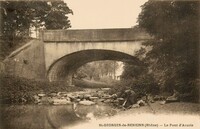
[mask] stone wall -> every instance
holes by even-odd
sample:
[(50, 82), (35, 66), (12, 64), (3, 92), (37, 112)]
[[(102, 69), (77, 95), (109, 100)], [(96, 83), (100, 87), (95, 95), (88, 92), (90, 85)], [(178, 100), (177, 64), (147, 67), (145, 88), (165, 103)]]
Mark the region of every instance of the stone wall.
[(45, 79), (45, 73), (46, 75), (45, 66), (45, 62), (44, 49), (44, 45), (42, 41), (37, 40), (33, 40), (31, 41), (25, 45), (13, 52), (3, 61), (5, 65), (5, 72), (8, 74), (14, 75), (27, 78), (30, 79)]

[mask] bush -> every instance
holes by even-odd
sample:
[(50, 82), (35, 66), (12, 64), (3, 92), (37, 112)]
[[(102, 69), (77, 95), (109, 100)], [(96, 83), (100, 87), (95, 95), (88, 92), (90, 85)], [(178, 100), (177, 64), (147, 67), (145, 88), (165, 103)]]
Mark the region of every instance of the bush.
[(150, 80), (146, 78), (147, 79), (143, 78), (139, 78), (141, 79), (129, 79), (123, 80), (119, 83), (116, 83), (113, 87), (110, 92), (111, 94), (119, 92), (117, 93), (123, 93), (125, 90), (130, 89), (136, 92), (136, 94), (151, 94), (156, 95), (154, 94), (159, 94), (159, 87), (157, 83), (152, 79)]
[(68, 87), (62, 83), (58, 82), (53, 82), (51, 83), (47, 81), (39, 81), (22, 78), (8, 75), (1, 74), (0, 77), (0, 99), (1, 103), (23, 103), (25, 99), (26, 103), (32, 103), (34, 100), (33, 96), (39, 93), (43, 92), (47, 94), (52, 92), (67, 91), (72, 91), (81, 90), (81, 88), (73, 87)]
[(111, 86), (107, 84), (106, 83), (93, 81), (84, 80), (74, 79), (73, 81), (74, 85), (79, 87), (86, 88), (106, 88)]

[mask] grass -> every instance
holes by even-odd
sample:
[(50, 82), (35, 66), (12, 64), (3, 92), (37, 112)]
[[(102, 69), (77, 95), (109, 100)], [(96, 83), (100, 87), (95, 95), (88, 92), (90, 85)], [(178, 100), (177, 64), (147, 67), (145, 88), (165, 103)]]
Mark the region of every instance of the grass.
[(74, 80), (74, 85), (78, 87), (87, 88), (107, 88), (112, 86), (110, 85), (109, 85), (103, 82), (99, 82), (95, 81), (91, 80), (93, 81), (87, 80), (82, 80), (74, 79), (73, 82)]

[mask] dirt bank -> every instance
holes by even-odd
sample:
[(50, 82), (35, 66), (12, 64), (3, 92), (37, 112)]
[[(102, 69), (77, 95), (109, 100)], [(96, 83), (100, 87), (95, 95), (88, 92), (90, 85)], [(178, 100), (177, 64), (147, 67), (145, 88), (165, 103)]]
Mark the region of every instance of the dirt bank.
[[(196, 103), (190, 103), (182, 102), (168, 103), (163, 105), (159, 103), (161, 102), (154, 102), (156, 103), (151, 103), (150, 106), (146, 105), (148, 106), (144, 106), (137, 108), (132, 108), (124, 111), (122, 110), (119, 111), (119, 113), (126, 114), (138, 113), (136, 114), (145, 113), (152, 113), (153, 115), (154, 111), (153, 113), (154, 110), (156, 115), (157, 114), (185, 114), (196, 115), (200, 115), (200, 104)], [(153, 108), (153, 111), (152, 110)]]

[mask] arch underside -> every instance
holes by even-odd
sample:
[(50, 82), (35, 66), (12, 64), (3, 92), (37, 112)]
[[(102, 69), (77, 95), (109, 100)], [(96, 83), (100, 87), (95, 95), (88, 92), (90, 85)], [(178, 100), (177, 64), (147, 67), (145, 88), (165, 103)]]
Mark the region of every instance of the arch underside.
[(133, 56), (120, 52), (108, 50), (84, 50), (82, 51), (76, 52), (69, 55), (67, 55), (59, 59), (52, 64), (47, 72), (47, 78), (51, 81), (64, 81), (67, 77), (68, 76), (73, 74), (75, 70), (76, 70), (83, 65), (89, 62), (103, 60), (114, 60), (119, 61), (136, 64), (139, 65), (143, 64), (139, 59)]

